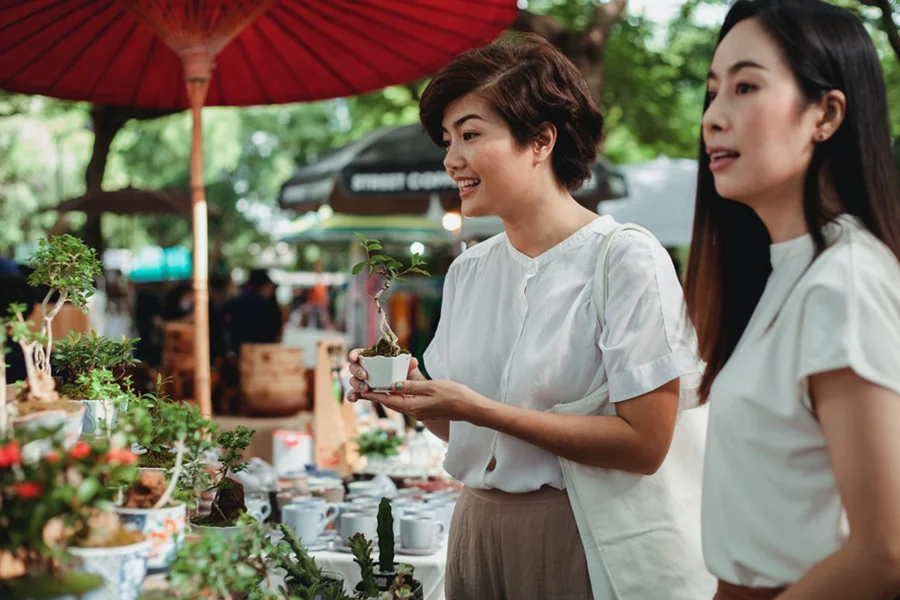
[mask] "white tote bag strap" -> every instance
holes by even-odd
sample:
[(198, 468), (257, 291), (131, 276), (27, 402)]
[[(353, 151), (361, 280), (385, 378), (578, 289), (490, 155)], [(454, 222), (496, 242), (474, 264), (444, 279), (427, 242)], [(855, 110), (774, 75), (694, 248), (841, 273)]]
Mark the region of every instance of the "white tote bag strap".
[(627, 223), (617, 225), (615, 229), (609, 232), (603, 240), (596, 265), (593, 280), (593, 291), (592, 295), (596, 313), (601, 329), (606, 325), (605, 313), (609, 289), (608, 270), (609, 255), (617, 238), (623, 231), (635, 231), (640, 232), (652, 238), (653, 236), (648, 230), (639, 225)]

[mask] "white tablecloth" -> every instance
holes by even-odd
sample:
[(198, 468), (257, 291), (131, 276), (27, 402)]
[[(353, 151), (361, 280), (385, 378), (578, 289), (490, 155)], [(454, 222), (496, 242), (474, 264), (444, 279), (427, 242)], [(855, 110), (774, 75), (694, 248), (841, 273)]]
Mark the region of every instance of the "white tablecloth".
[[(444, 600), (444, 585), (446, 569), (447, 553), (446, 539), (437, 553), (427, 556), (411, 556), (397, 553), (394, 561), (413, 565), (415, 569), (414, 577), (423, 583), (424, 600)], [(353, 554), (329, 551), (309, 552), (315, 559), (318, 566), (323, 570), (341, 574), (344, 578), (346, 593), (352, 593), (355, 587), (361, 580), (358, 567), (353, 560)]]

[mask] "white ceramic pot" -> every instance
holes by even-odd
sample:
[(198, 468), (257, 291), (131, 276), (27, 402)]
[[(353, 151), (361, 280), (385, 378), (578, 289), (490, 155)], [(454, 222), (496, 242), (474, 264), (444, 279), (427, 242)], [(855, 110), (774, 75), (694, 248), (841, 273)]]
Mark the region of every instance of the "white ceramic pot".
[(93, 400), (69, 400), (71, 402), (83, 405), (86, 409), (83, 417), (82, 434), (88, 437), (94, 437), (104, 435), (107, 429), (115, 429), (117, 422), (118, 410), (115, 403), (111, 401)]
[(190, 523), (191, 530), (199, 534), (206, 535), (214, 535), (219, 534), (228, 539), (239, 536), (246, 528), (242, 526), (233, 526), (221, 527), (197, 525), (193, 523)]
[(71, 547), (66, 550), (76, 559), (76, 565), (80, 570), (98, 575), (104, 579), (104, 587), (97, 591), (97, 600), (135, 600), (140, 596), (147, 571), (147, 562), (152, 544), (150, 539), (126, 546), (105, 548), (83, 548)]
[(182, 545), (184, 541), (186, 525), (186, 505), (180, 502), (173, 505), (158, 509), (143, 509), (116, 507), (115, 512), (119, 515), (120, 523), (125, 529), (142, 532), (151, 543), (151, 550), (148, 557), (147, 565), (148, 571), (155, 572), (168, 568), (174, 559), (177, 551)]
[(396, 357), (385, 357), (381, 356), (367, 357), (363, 356), (359, 357), (360, 364), (368, 375), (366, 382), (371, 389), (376, 392), (383, 392), (392, 391), (395, 383), (407, 380), (411, 354), (402, 354)]
[[(81, 434), (84, 410), (83, 406), (80, 410), (73, 412), (68, 412), (64, 410), (53, 410), (38, 412), (20, 416), (12, 416), (10, 422), (13, 429), (20, 428), (30, 432), (35, 432), (42, 428), (54, 429), (62, 425), (63, 444), (64, 448), (71, 449)], [(37, 458), (45, 456), (51, 452), (54, 444), (52, 439), (48, 438), (30, 442), (24, 445), (22, 451), (24, 456)]]

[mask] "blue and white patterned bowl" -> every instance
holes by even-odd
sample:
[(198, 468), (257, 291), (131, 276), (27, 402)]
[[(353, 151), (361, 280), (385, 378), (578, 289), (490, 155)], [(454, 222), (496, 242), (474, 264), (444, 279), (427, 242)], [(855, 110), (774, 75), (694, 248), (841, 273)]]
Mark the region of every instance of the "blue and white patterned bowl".
[(147, 571), (147, 561), (153, 544), (149, 539), (127, 546), (104, 548), (85, 548), (71, 547), (66, 550), (76, 559), (76, 565), (80, 570), (98, 575), (104, 579), (104, 586), (96, 592), (97, 600), (135, 600), (140, 596)]
[(107, 429), (115, 429), (117, 422), (118, 410), (115, 403), (111, 401), (95, 400), (72, 400), (70, 401), (85, 406), (85, 411), (83, 419), (82, 434), (88, 437), (102, 436)]
[(147, 564), (148, 570), (152, 572), (158, 571), (168, 568), (174, 559), (177, 551), (182, 545), (185, 537), (186, 519), (186, 507), (184, 503), (178, 503), (168, 507), (157, 509), (139, 509), (118, 507), (114, 509), (119, 516), (120, 523), (124, 528), (143, 533), (152, 545)]

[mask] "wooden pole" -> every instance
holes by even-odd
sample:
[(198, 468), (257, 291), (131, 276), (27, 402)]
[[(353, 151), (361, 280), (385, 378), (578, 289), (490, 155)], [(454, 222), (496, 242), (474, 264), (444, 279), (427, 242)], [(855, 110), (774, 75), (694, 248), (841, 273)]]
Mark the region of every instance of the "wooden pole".
[(206, 51), (199, 51), (182, 53), (185, 66), (187, 92), (191, 105), (193, 120), (191, 157), (191, 177), (193, 224), (193, 241), (194, 341), (195, 373), (194, 378), (194, 397), (203, 416), (212, 417), (209, 333), (208, 248), (207, 204), (205, 195), (202, 124), (202, 108), (206, 99), (212, 67), (212, 59)]

